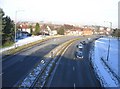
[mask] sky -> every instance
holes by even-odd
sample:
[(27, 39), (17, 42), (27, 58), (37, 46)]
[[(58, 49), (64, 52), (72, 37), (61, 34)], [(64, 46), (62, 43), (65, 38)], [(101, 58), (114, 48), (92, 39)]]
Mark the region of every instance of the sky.
[[(46, 21), (56, 23), (76, 24), (85, 25), (95, 25), (110, 26), (109, 22), (113, 22), (112, 23), (114, 28), (115, 27), (118, 27), (118, 4), (119, 0), (0, 0), (0, 8), (2, 8), (6, 15), (10, 16), (11, 18), (11, 19), (15, 20), (15, 12), (18, 11), (19, 11), (17, 14), (17, 21), (35, 21), (37, 22), (42, 21)], [(108, 22), (104, 22), (104, 21), (108, 21)]]

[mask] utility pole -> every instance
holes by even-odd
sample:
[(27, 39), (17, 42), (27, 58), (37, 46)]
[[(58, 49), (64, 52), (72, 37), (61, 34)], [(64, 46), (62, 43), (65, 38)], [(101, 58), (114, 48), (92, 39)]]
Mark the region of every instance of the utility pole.
[(15, 40), (14, 38), (15, 44), (15, 49), (16, 47), (16, 33), (17, 25), (16, 27), (17, 23), (17, 10), (15, 13)]
[[(109, 42), (107, 55), (107, 62), (109, 58), (110, 44), (110, 36), (109, 38)], [(110, 23), (110, 31), (112, 31), (112, 22), (108, 22)], [(109, 32), (109, 34), (110, 34), (110, 33)]]
[(16, 11), (15, 12), (15, 40), (14, 38), (15, 44), (15, 49), (16, 47), (16, 37), (17, 39), (16, 35), (17, 25), (17, 13), (21, 11), (25, 11), (23, 10), (18, 10)]

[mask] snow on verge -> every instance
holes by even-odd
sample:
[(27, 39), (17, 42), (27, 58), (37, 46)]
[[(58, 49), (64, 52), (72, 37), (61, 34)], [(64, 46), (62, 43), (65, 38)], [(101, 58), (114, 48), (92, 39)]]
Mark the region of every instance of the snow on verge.
[[(91, 51), (92, 55), (91, 56), (92, 60), (91, 58), (92, 64), (97, 75), (100, 81), (102, 86), (105, 87), (119, 87), (119, 83), (113, 75), (111, 74), (103, 63), (101, 59), (101, 58), (105, 59), (106, 57), (108, 45), (108, 38), (101, 38), (97, 40), (96, 40), (94, 44), (93, 49)], [(115, 55), (111, 53), (110, 53), (110, 56), (109, 59), (108, 60), (111, 60), (108, 62), (108, 66), (110, 62), (112, 61), (113, 64), (115, 64), (115, 67), (110, 66), (112, 67), (110, 68), (118, 68), (118, 65), (117, 67), (116, 62), (118, 62), (118, 60), (116, 56), (118, 56), (117, 54)], [(109, 51), (112, 52), (114, 50), (114, 52), (117, 52), (117, 47), (116, 47), (112, 47), (109, 49), (112, 50), (112, 51)], [(111, 43), (110, 45), (112, 46), (113, 45), (115, 46), (116, 42), (112, 42), (114, 39), (111, 39)], [(116, 59), (112, 60), (114, 59), (110, 59), (110, 58), (114, 58), (113, 57)], [(117, 69), (116, 70), (117, 72)]]
[[(13, 45), (9, 47), (3, 48), (0, 49), (0, 52), (2, 52), (15, 48), (15, 45), (18, 46), (16, 47), (20, 46), (34, 42), (40, 40), (42, 40), (43, 37), (41, 35), (39, 36), (35, 36), (27, 37), (23, 39), (17, 39), (17, 40), (16, 44), (14, 44)], [(49, 37), (50, 36), (45, 36), (45, 38)]]

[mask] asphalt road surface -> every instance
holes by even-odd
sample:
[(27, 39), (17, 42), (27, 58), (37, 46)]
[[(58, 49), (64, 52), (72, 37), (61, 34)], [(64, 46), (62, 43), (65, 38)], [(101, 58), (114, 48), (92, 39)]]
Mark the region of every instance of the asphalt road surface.
[[(35, 65), (37, 63), (42, 59), (42, 57), (48, 53), (54, 48), (64, 42), (73, 38), (75, 38), (78, 36), (73, 37), (75, 36), (70, 36), (68, 37), (64, 37), (51, 39), (47, 41), (46, 41), (34, 46), (31, 48), (17, 54), (12, 57), (11, 57), (6, 60), (2, 62), (2, 86), (5, 87), (10, 87), (14, 86), (17, 82), (25, 77), (28, 73)], [(64, 63), (66, 63), (65, 61)]]
[(83, 59), (78, 59), (76, 58), (74, 53), (77, 49), (76, 44), (77, 44), (81, 41), (78, 41), (74, 43), (69, 47), (68, 48), (65, 52), (63, 56), (61, 57), (59, 62), (55, 64), (57, 65), (56, 66), (55, 68), (51, 74), (49, 79), (48, 80), (48, 81), (45, 86), (48, 88), (53, 87), (71, 87), (75, 89), (77, 87), (100, 87), (100, 84), (95, 75), (92, 68), (89, 63), (89, 54), (90, 44), (89, 44), (85, 46), (84, 47), (83, 53), (84, 57)]

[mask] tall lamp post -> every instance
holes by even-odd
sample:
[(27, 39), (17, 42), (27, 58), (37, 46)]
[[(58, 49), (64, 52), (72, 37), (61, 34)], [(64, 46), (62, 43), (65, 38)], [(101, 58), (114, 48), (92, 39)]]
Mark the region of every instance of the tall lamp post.
[[(110, 39), (109, 37), (109, 42), (107, 55), (107, 62), (109, 58), (110, 44)], [(110, 23), (110, 31), (112, 31), (112, 22), (108, 22)], [(107, 22), (109, 21), (105, 21), (103, 22)], [(110, 35), (110, 32), (109, 33)]]
[(18, 12), (25, 11), (23, 10), (18, 10), (16, 11), (15, 12), (15, 40), (14, 38), (15, 44), (15, 49), (16, 47), (16, 36), (17, 24), (17, 16)]

